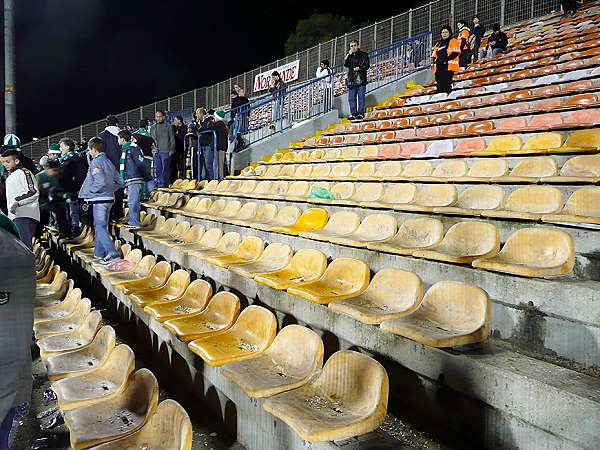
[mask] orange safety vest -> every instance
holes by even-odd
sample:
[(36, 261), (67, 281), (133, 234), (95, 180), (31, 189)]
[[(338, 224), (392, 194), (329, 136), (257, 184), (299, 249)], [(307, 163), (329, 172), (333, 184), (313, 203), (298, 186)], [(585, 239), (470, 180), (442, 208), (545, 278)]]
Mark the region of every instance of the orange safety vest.
[(463, 27), (459, 33), (458, 38), (460, 41), (460, 49), (461, 53), (467, 52), (471, 50), (470, 49), (469, 41), (471, 33), (469, 28), (467, 27)]
[[(447, 54), (457, 53), (457, 56), (453, 58), (448, 60), (448, 71), (455, 72), (459, 71), (459, 64), (460, 44), (459, 40), (455, 38), (451, 38), (449, 42), (447, 50)], [(437, 53), (440, 46), (440, 40), (433, 47), (432, 57), (433, 61), (432, 70), (435, 73), (437, 69), (436, 65)]]

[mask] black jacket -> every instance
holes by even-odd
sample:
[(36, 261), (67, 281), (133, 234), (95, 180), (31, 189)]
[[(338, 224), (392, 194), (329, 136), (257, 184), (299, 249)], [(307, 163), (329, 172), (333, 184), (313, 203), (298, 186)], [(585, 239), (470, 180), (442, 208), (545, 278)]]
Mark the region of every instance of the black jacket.
[(183, 124), (179, 128), (173, 125), (173, 129), (175, 137), (176, 147), (176, 153), (182, 156), (184, 149), (185, 137), (187, 133), (187, 125)]
[[(197, 131), (198, 133), (212, 129), (210, 126), (213, 121), (214, 120), (212, 116), (208, 116), (201, 122), (197, 123)], [(212, 135), (210, 132), (205, 134), (201, 134), (199, 138), (199, 146), (206, 146), (211, 145), (212, 139)]]
[(214, 120), (210, 123), (208, 128), (214, 130), (217, 135), (217, 147), (219, 151), (226, 151), (228, 147), (228, 130), (226, 124), (221, 120)]
[[(348, 87), (367, 85), (367, 71), (370, 66), (369, 54), (361, 50), (356, 51), (356, 52), (348, 54), (345, 60), (344, 65), (348, 70), (347, 83)], [(358, 66), (360, 70), (356, 71), (353, 69)]]
[(231, 103), (231, 120), (234, 120), (236, 115), (241, 112), (245, 112), (245, 109), (240, 109), (240, 107), (244, 105), (249, 104), (249, 101), (247, 97), (243, 96), (239, 96), (235, 98), (234, 98)]
[[(503, 32), (501, 31), (497, 34), (493, 33), (489, 36), (488, 40), (492, 49), (501, 48), (503, 51), (507, 49), (508, 44), (508, 40), (507, 35)], [(494, 42), (493, 44), (491, 43)]]
[(472, 28), (472, 32), (475, 37), (475, 41), (480, 43), (482, 39), (485, 34), (485, 28), (480, 22), (477, 26), (473, 25)]
[(118, 143), (118, 137), (113, 134), (106, 129), (97, 135), (102, 139), (104, 151), (109, 160), (112, 162), (116, 170), (119, 170), (120, 163), (121, 149)]
[(75, 199), (86, 177), (86, 162), (82, 160), (80, 156), (76, 155), (66, 160), (62, 163), (60, 175), (60, 183), (65, 193), (70, 193)]

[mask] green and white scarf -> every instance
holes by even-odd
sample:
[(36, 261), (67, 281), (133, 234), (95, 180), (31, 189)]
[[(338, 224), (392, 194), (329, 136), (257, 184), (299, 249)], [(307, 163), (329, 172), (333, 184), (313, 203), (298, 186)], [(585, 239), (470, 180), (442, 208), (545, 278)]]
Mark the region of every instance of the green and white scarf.
[(124, 179), (125, 173), (125, 167), (127, 155), (132, 144), (131, 142), (127, 142), (121, 146), (122, 150), (120, 160), (119, 170), (121, 178)]

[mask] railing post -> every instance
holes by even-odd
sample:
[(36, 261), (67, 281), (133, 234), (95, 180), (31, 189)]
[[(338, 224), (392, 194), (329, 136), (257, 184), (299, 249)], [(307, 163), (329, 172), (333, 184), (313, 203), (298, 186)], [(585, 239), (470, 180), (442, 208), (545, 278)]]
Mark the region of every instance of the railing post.
[(80, 130), (79, 134), (80, 136), (80, 143), (83, 139), (83, 127), (81, 124), (79, 128)]
[(171, 97), (168, 97), (167, 100), (167, 110), (170, 111), (171, 111)]
[(500, 27), (503, 28), (505, 24), (505, 9), (506, 7), (505, 0), (500, 0)]
[(430, 1), (429, 6), (429, 14), (428, 29), (431, 33), (433, 31), (432, 28), (432, 4)]
[(408, 38), (412, 37), (412, 26), (413, 16), (413, 12), (412, 8), (409, 9), (408, 26)]
[(450, 5), (450, 19), (449, 21), (451, 26), (454, 27), (455, 23), (455, 0), (451, 0)]
[(530, 19), (533, 19), (534, 17), (534, 4), (535, 0), (531, 0), (531, 10)]
[(394, 16), (391, 18), (390, 35), (390, 45), (394, 44), (393, 43), (394, 29), (394, 19), (398, 16)]
[(478, 0), (475, 0), (475, 6), (474, 11), (476, 16), (478, 13)]
[(373, 49), (376, 49), (377, 47), (377, 28), (378, 22), (376, 21), (374, 25), (373, 40)]

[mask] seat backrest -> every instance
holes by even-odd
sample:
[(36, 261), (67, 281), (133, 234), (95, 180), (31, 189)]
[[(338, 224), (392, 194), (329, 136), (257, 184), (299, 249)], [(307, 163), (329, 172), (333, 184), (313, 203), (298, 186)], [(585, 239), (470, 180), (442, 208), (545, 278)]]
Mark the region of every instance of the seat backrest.
[(378, 151), (378, 147), (374, 145), (365, 145), (360, 148), (359, 155), (358, 154), (359, 159), (363, 159), (370, 158), (376, 156), (377, 156)]
[(527, 126), (527, 119), (524, 117), (513, 117), (499, 120), (496, 125), (496, 131), (508, 132), (512, 133), (517, 132), (526, 128)]
[(527, 186), (515, 190), (508, 197), (505, 208), (511, 211), (540, 214), (549, 214), (557, 212), (563, 207), (564, 198), (562, 193), (559, 189), (549, 186)]
[(432, 174), (435, 177), (451, 178), (454, 177), (464, 177), (467, 173), (468, 167), (466, 163), (462, 160), (449, 160), (442, 162), (436, 166)]
[(156, 257), (152, 255), (145, 255), (136, 266), (133, 272), (140, 277), (147, 277), (156, 263)]
[(324, 230), (334, 232), (339, 235), (344, 235), (349, 234), (353, 232), (357, 229), (360, 224), (360, 217), (357, 213), (350, 211), (338, 211), (333, 214), (330, 218)]
[(359, 147), (355, 146), (351, 146), (349, 147), (345, 147), (341, 149), (340, 158), (343, 159), (357, 159), (358, 157), (359, 151)]
[(235, 218), (240, 221), (249, 221), (254, 219), (257, 213), (258, 209), (258, 204), (255, 202), (248, 202), (243, 205), (240, 209), (238, 213)]
[(524, 159), (518, 162), (512, 170), (511, 172), (511, 176), (520, 177), (548, 177), (557, 175), (558, 171), (558, 166), (556, 160), (549, 156), (541, 156)]
[(266, 171), (265, 176), (266, 178), (270, 178), (278, 176), (283, 166), (279, 165), (270, 165)]
[(254, 236), (250, 236), (243, 239), (240, 244), (236, 251), (236, 255), (242, 258), (247, 260), (254, 259), (258, 257), (263, 253), (264, 247), (264, 242), (261, 238)]
[(571, 158), (565, 162), (560, 171), (560, 176), (571, 177), (600, 177), (600, 155), (579, 155)]
[(355, 289), (363, 287), (366, 289), (370, 279), (370, 270), (367, 264), (360, 260), (352, 258), (335, 258), (328, 266), (321, 278), (322, 282), (327, 284), (332, 283), (342, 289)]
[(171, 267), (169, 263), (165, 261), (160, 261), (154, 265), (147, 277), (149, 282), (149, 288), (159, 287), (166, 282), (166, 281), (171, 274)]
[(394, 177), (400, 177), (403, 171), (403, 166), (401, 162), (397, 161), (392, 161), (390, 162), (385, 162), (381, 163), (376, 166), (376, 171), (374, 176), (377, 178), (381, 178), (386, 179)]
[(328, 163), (323, 163), (319, 164), (314, 164), (313, 167), (314, 165), (312, 172), (312, 179), (320, 179), (326, 177), (330, 174), (331, 169), (331, 165)]
[(216, 247), (216, 250), (222, 253), (227, 254), (234, 253), (240, 244), (241, 238), (240, 234), (236, 232), (228, 232), (223, 234), (218, 243)]
[(404, 245), (410, 247), (429, 247), (438, 244), (443, 239), (444, 229), (442, 222), (434, 218), (412, 218), (404, 221), (400, 226), (395, 239), (400, 245)]
[(593, 217), (597, 218), (600, 217), (600, 187), (594, 186), (587, 186), (579, 189), (571, 194), (564, 207), (564, 213), (580, 216)]
[(351, 173), (351, 177), (361, 179), (370, 178), (374, 176), (375, 172), (375, 165), (371, 162), (360, 162), (354, 166)]
[(206, 308), (202, 313), (207, 322), (217, 323), (221, 324), (225, 322), (229, 323), (238, 317), (240, 309), (240, 301), (237, 295), (231, 292), (225, 291), (220, 291), (213, 296), (208, 303)]
[(403, 173), (403, 177), (410, 178), (426, 176), (430, 176), (432, 174), (433, 170), (431, 163), (427, 161), (409, 161), (404, 167)]
[(326, 269), (327, 265), (327, 256), (319, 250), (313, 249), (301, 249), (294, 254), (288, 266), (294, 273), (297, 273), (306, 278), (320, 277)]
[(446, 233), (443, 240), (443, 244), (454, 249), (459, 253), (466, 256), (477, 254), (488, 254), (492, 252), (497, 253), (500, 245), (499, 232), (495, 225), (491, 223), (480, 221), (466, 221), (457, 223), (450, 228)]
[(299, 165), (294, 175), (296, 179), (297, 178), (310, 178), (313, 169), (313, 165), (311, 164), (302, 164), (300, 165)]
[(416, 205), (431, 207), (436, 207), (451, 206), (455, 204), (457, 200), (457, 191), (455, 185), (436, 184), (430, 185), (422, 185), (417, 190), (414, 201)]
[(547, 132), (535, 134), (529, 137), (524, 144), (523, 149), (528, 150), (546, 150), (557, 149), (561, 147), (563, 143), (563, 137), (561, 133), (555, 132)]
[(305, 210), (297, 220), (296, 225), (300, 227), (305, 228), (317, 229), (323, 227), (326, 223), (328, 219), (328, 213), (326, 210), (319, 208), (310, 208)]
[(520, 150), (523, 144), (522, 139), (520, 135), (504, 135), (502, 136), (496, 136), (491, 139), (486, 150), (487, 152), (494, 153), (503, 153)]
[[(288, 325), (281, 329), (265, 353), (273, 360), (275, 364), (284, 368), (288, 369), (291, 373), (310, 374), (321, 368), (323, 362), (324, 346), (320, 336), (309, 328), (302, 326), (293, 324)], [(297, 349), (298, 342), (302, 342), (302, 350)]]
[(473, 186), (466, 189), (460, 194), (456, 206), (464, 209), (485, 210), (493, 210), (502, 208), (504, 197), (504, 191), (502, 187), (493, 185), (483, 185), (479, 186)]
[(205, 246), (209, 248), (212, 248), (217, 246), (219, 242), (223, 235), (223, 232), (221, 228), (214, 228), (207, 230), (199, 241), (200, 246)]
[(275, 337), (277, 329), (277, 321), (275, 315), (270, 311), (263, 307), (255, 305), (251, 305), (242, 310), (237, 320), (228, 333), (243, 335), (245, 343), (263, 346), (265, 344), (270, 344)]
[(339, 158), (341, 153), (340, 149), (332, 148), (330, 148), (326, 150), (325, 151), (323, 159), (326, 160), (332, 160), (337, 159)]
[(209, 198), (203, 198), (198, 202), (196, 207), (193, 211), (193, 212), (200, 213), (208, 212), (209, 211), (211, 206), (212, 206), (212, 200)]
[(273, 182), (268, 180), (259, 181), (253, 193), (256, 194), (268, 194), (271, 190)]
[(335, 199), (340, 200), (347, 200), (351, 198), (354, 194), (355, 190), (355, 182), (343, 182), (341, 183), (337, 183), (330, 189), (330, 193), (334, 196)]
[(563, 124), (562, 114), (558, 113), (548, 113), (544, 114), (533, 116), (529, 122), (528, 127), (534, 129), (547, 129), (559, 126)]
[(573, 268), (575, 256), (575, 252), (573, 239), (568, 233), (555, 229), (547, 227), (523, 228), (515, 232), (509, 236), (501, 252), (504, 257), (514, 263), (525, 265), (532, 265), (539, 268), (554, 267), (567, 263), (569, 271)]
[(275, 217), (272, 222), (273, 223), (279, 225), (291, 225), (297, 222), (301, 214), (301, 212), (299, 208), (295, 206), (286, 206), (280, 209), (279, 209)]
[(354, 194), (351, 199), (352, 201), (363, 202), (374, 202), (379, 200), (383, 194), (384, 188), (382, 183), (360, 183), (356, 188)]
[(260, 204), (257, 209), (256, 214), (252, 220), (257, 223), (265, 223), (269, 222), (276, 216), (278, 209), (276, 205), (268, 203), (269, 204)]
[(386, 204), (409, 204), (414, 202), (417, 189), (415, 185), (410, 183), (396, 183), (392, 184), (387, 184), (384, 188), (384, 192), (379, 201), (380, 202)]
[(332, 165), (329, 177), (339, 178), (340, 177), (349, 177), (351, 173), (352, 169), (352, 165), (347, 162), (343, 162), (345, 163), (334, 164)]
[(228, 202), (224, 199), (217, 199), (211, 204), (209, 209), (208, 211), (209, 215), (212, 215), (220, 213), (225, 207), (227, 203)]
[(397, 231), (397, 222), (395, 217), (389, 214), (372, 214), (365, 217), (360, 224), (355, 234), (360, 236), (362, 240), (382, 240), (391, 239)]
[(506, 159), (496, 158), (491, 158), (489, 159), (482, 159), (474, 162), (469, 169), (468, 176), (471, 177), (482, 177), (484, 178), (501, 177), (508, 173), (508, 162)]
[(241, 207), (241, 202), (237, 200), (230, 200), (232, 201), (227, 201), (227, 202), (224, 208), (220, 211), (219, 211), (218, 215), (224, 217), (232, 217), (237, 215)]
[(595, 129), (582, 130), (578, 130), (571, 133), (567, 139), (565, 143), (565, 147), (571, 147), (585, 149), (600, 149), (600, 128), (593, 128)]
[(165, 291), (171, 295), (176, 296), (182, 295), (190, 283), (190, 274), (185, 270), (179, 269), (172, 273), (167, 280), (165, 286)]
[(399, 269), (391, 268), (387, 268), (381, 270), (375, 274), (363, 296), (373, 303), (398, 311), (409, 310), (419, 305), (423, 296), (423, 283), (419, 276), (415, 273)]

